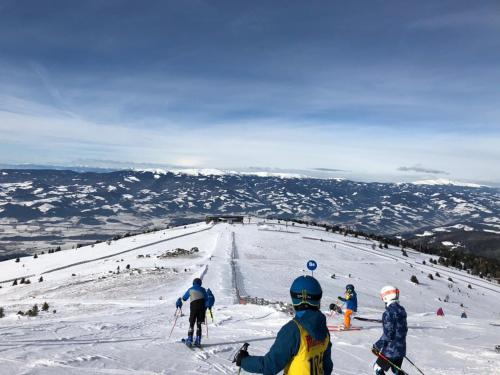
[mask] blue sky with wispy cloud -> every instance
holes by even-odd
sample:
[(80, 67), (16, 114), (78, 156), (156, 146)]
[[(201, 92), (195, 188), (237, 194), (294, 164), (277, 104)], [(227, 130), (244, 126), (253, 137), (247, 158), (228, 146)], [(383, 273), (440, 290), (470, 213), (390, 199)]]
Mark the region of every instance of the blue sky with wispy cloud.
[(43, 1), (1, 0), (0, 5), (0, 162), (69, 164), (95, 160), (238, 169), (253, 166), (301, 170), (341, 170), (332, 174), (368, 180), (397, 180), (442, 177), (500, 184), (500, 4), (496, 1), (360, 1), (160, 1)]

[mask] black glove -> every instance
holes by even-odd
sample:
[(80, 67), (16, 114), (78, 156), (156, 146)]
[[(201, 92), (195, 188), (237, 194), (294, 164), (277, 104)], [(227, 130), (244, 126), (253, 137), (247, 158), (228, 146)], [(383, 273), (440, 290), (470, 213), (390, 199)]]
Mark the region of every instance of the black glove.
[(234, 361), (235, 362), (237, 366), (241, 367), (241, 361), (245, 358), (249, 356), (249, 354), (247, 350), (245, 349), (240, 349), (235, 358)]
[(331, 303), (329, 307), (330, 309), (331, 310), (336, 311), (336, 306), (337, 308), (336, 304), (332, 303)]
[(374, 346), (373, 346), (371, 350), (374, 355), (378, 357), (380, 353), (379, 349)]
[(343, 299), (343, 297), (339, 296), (338, 295), (338, 300), (342, 301)]

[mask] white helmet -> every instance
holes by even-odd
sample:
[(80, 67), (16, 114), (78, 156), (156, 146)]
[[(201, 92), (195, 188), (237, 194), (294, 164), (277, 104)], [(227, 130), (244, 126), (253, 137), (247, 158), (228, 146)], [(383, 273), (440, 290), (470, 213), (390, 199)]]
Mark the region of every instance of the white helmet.
[(385, 286), (381, 289), (380, 294), (380, 296), (382, 300), (386, 303), (388, 303), (392, 301), (397, 301), (399, 300), (399, 296), (400, 290), (393, 286)]

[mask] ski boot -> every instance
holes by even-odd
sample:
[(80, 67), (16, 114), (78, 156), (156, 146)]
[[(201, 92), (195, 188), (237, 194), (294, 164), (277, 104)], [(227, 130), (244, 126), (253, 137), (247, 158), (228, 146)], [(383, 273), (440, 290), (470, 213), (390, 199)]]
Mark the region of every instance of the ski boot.
[(191, 347), (192, 347), (193, 343), (193, 338), (192, 336), (188, 336), (186, 340), (185, 338), (185, 342), (186, 346)]
[(199, 347), (201, 347), (201, 336), (196, 336), (194, 344), (194, 346)]

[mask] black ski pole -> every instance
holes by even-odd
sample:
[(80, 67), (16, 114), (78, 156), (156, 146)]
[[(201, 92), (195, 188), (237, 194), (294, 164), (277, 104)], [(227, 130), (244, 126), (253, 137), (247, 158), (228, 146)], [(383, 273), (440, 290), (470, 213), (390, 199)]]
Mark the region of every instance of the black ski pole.
[(381, 353), (379, 351), (378, 356), (387, 362), (393, 367), (395, 368), (403, 374), (401, 375), (409, 375), (409, 374), (396, 365), (385, 356)]
[[(237, 356), (241, 350), (243, 350), (247, 351), (248, 347), (251, 344), (247, 343), (244, 343), (243, 345), (238, 351), (235, 355), (233, 359), (233, 363), (237, 362), (236, 361)], [(238, 371), (238, 375), (241, 373), (241, 366), (240, 366)]]
[(409, 361), (407, 362), (411, 362), (409, 363), (412, 364), (422, 375), (426, 375), (410, 360), (406, 355), (405, 358), (405, 359)]

